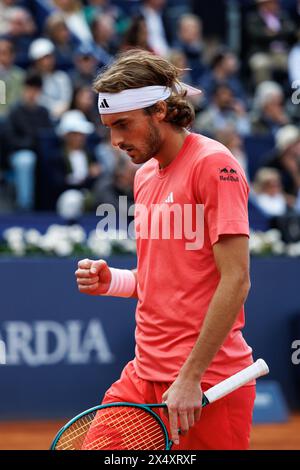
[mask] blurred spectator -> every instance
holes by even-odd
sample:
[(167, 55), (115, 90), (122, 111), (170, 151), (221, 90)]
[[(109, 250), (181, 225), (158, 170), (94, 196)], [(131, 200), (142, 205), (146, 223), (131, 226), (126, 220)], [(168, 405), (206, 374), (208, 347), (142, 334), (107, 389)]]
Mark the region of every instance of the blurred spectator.
[(241, 166), (244, 170), (249, 180), (247, 173), (248, 173), (248, 167), (247, 156), (244, 147), (243, 140), (237, 132), (234, 127), (227, 127), (216, 132), (215, 136), (216, 140), (220, 142), (230, 150), (233, 155), (238, 161)]
[(113, 4), (112, 6), (110, 0), (88, 0), (87, 3), (88, 5), (84, 6), (84, 13), (87, 20), (90, 25), (97, 15), (98, 16), (99, 16), (104, 13), (108, 13), (110, 14), (115, 11), (116, 8)]
[[(122, 209), (119, 204), (119, 196), (126, 195), (129, 200), (129, 204), (133, 204), (133, 182), (135, 173), (139, 166), (132, 163), (127, 154), (118, 148), (112, 146), (110, 140), (110, 132), (104, 127), (103, 134), (104, 132), (103, 139), (96, 148), (97, 158), (103, 171), (95, 186), (95, 192), (98, 203), (109, 203), (114, 205), (117, 210), (121, 210)], [(126, 208), (126, 212), (125, 216), (127, 216), (127, 206)]]
[(185, 14), (180, 17), (178, 27), (178, 35), (177, 40), (175, 43), (175, 48), (181, 50), (185, 55), (187, 61), (187, 65), (191, 70), (190, 72), (192, 80), (194, 84), (198, 83), (205, 69), (205, 67), (202, 61), (203, 44), (202, 33), (202, 22), (198, 16), (190, 14)]
[(0, 116), (5, 116), (12, 105), (20, 99), (22, 91), (24, 77), (25, 75), (24, 71), (20, 68), (14, 65), (15, 55), (13, 45), (9, 40), (5, 39), (0, 39), (0, 80), (5, 82), (5, 103), (0, 105)]
[(290, 17), (292, 18), (294, 23), (295, 23), (297, 28), (300, 28), (300, 0), (291, 0), (291, 4), (289, 10)]
[(246, 104), (247, 98), (244, 88), (241, 81), (238, 77), (239, 64), (236, 55), (232, 52), (224, 48), (217, 50), (210, 64), (210, 69), (202, 77), (199, 84), (204, 91), (206, 100), (211, 101), (213, 91), (218, 84), (226, 84), (232, 89), (236, 97)]
[(74, 69), (73, 57), (73, 53), (74, 49), (78, 46), (78, 42), (75, 38), (70, 32), (67, 26), (63, 15), (58, 12), (53, 12), (47, 19), (45, 23), (45, 34), (50, 40), (54, 44), (55, 48), (54, 54), (55, 54), (56, 67), (61, 70), (68, 71)]
[(98, 62), (102, 65), (106, 65), (111, 61), (118, 50), (118, 46), (116, 34), (114, 18), (106, 13), (95, 18), (91, 26), (92, 33), (94, 42), (93, 45), (94, 53), (97, 58)]
[(256, 174), (253, 187), (255, 192), (255, 200), (258, 205), (267, 215), (272, 216), (280, 216), (284, 215), (287, 211), (287, 204), (285, 196), (283, 190), (279, 171), (275, 169), (271, 168), (261, 168)]
[(13, 7), (18, 5), (18, 0), (0, 0), (0, 35), (6, 34), (8, 30), (7, 16), (7, 12), (9, 8)]
[(289, 123), (289, 119), (285, 110), (284, 95), (281, 86), (275, 82), (270, 81), (266, 81), (259, 84), (256, 89), (253, 103), (252, 126), (252, 132), (255, 134), (265, 135), (270, 134), (275, 134), (279, 128)]
[(257, 6), (257, 10), (248, 14), (246, 21), (246, 25), (248, 37), (248, 42), (247, 46), (249, 51), (250, 59), (249, 63), (256, 83), (266, 80), (272, 79), (272, 72), (281, 71), (287, 72), (287, 57), (288, 47), (292, 44), (295, 39), (295, 26), (287, 12), (282, 10), (280, 6), (279, 0), (256, 0)]
[(133, 17), (129, 26), (123, 37), (123, 40), (121, 46), (121, 51), (124, 51), (135, 48), (144, 49), (149, 51), (154, 52), (151, 48), (148, 41), (148, 34), (147, 25), (145, 19), (142, 15), (138, 15)]
[[(180, 78), (181, 81), (190, 85), (193, 85), (193, 81), (191, 75), (191, 71), (189, 70), (186, 57), (183, 51), (174, 49), (171, 49), (168, 56), (168, 60), (179, 69), (181, 69)], [(188, 97), (188, 99), (193, 105), (195, 109), (195, 112), (198, 112), (201, 107), (202, 109), (203, 96), (202, 94)]]
[(288, 0), (287, 4), (288, 12), (291, 18), (293, 18), (293, 20), (296, 25), (297, 29), (299, 29), (300, 25), (300, 0)]
[(96, 152), (97, 158), (102, 167), (108, 176), (112, 178), (113, 174), (114, 174), (119, 156), (122, 152), (120, 149), (111, 145), (110, 134), (109, 130), (103, 126), (98, 126), (102, 131), (103, 138), (100, 143), (96, 148)]
[(167, 40), (166, 35), (165, 29), (162, 17), (163, 9), (166, 3), (166, 0), (143, 0), (141, 10), (141, 12), (145, 19), (147, 27), (148, 33), (148, 42), (152, 50), (157, 54), (163, 56), (167, 56), (169, 49), (169, 45)]
[(42, 89), (42, 80), (40, 76), (35, 74), (28, 74), (25, 80), (22, 97), (22, 101), (14, 106), (8, 116), (6, 124), (6, 137), (8, 149), (11, 153), (9, 159), (14, 175), (14, 182), (16, 190), (16, 201), (18, 207), (25, 210), (30, 210), (34, 208), (35, 168), (37, 163), (38, 139), (40, 131), (44, 129), (52, 129), (52, 124), (47, 109), (39, 105), (39, 99)]
[(289, 204), (293, 206), (300, 189), (300, 130), (295, 126), (291, 125), (287, 125), (278, 130), (275, 137), (276, 143), (275, 151), (270, 159), (269, 158), (268, 166), (278, 169), (280, 173), (285, 193), (289, 195)]
[(289, 80), (291, 84), (295, 81), (298, 81), (298, 86), (300, 83), (300, 25), (299, 28), (297, 32), (297, 37), (298, 41), (297, 42), (291, 49), (289, 53), (288, 60), (288, 66)]
[(55, 60), (54, 53), (55, 49), (53, 43), (47, 39), (43, 38), (40, 38), (32, 42), (29, 51), (30, 58), (34, 63), (34, 69), (42, 76), (43, 84), (42, 94), (39, 101), (48, 109), (53, 119), (58, 119), (70, 106), (72, 94), (72, 85), (69, 76), (64, 72), (59, 70), (55, 70)]
[(250, 124), (248, 116), (244, 106), (239, 100), (237, 100), (231, 88), (226, 85), (222, 85), (218, 84), (215, 88), (213, 95), (212, 102), (205, 111), (199, 114), (195, 123), (195, 127), (198, 131), (206, 134), (210, 136), (214, 135), (216, 131), (229, 127), (234, 127), (238, 133), (243, 136), (250, 134)]
[(63, 192), (58, 198), (56, 204), (56, 210), (58, 215), (70, 225), (78, 223), (85, 210), (85, 197), (84, 193), (78, 190), (74, 189), (70, 189)]
[(300, 214), (300, 190), (299, 190), (295, 205), (294, 207), (296, 212), (299, 214)]
[(92, 39), (91, 32), (84, 15), (82, 2), (79, 0), (52, 0), (54, 5), (62, 14), (65, 20), (67, 26), (71, 33), (81, 42), (86, 43), (86, 42), (91, 43)]
[(96, 75), (96, 73), (98, 62), (96, 57), (94, 53), (93, 47), (89, 45), (81, 45), (74, 54), (74, 62), (75, 68), (70, 75), (74, 88), (77, 88), (83, 86), (89, 86), (91, 87)]
[[(87, 136), (91, 134), (94, 130), (94, 125), (87, 121), (83, 113), (78, 110), (72, 110), (64, 113), (57, 129), (58, 135), (62, 138), (61, 153), (56, 157), (57, 165), (55, 170), (56, 174), (56, 186), (55, 191), (58, 195), (69, 189), (88, 190), (88, 199), (93, 198), (93, 187), (102, 170), (93, 152), (87, 146)], [(98, 202), (93, 200), (89, 203), (93, 206)]]
[(182, 71), (180, 75), (180, 80), (188, 84), (192, 85), (193, 83), (191, 72), (188, 67), (187, 60), (186, 56), (183, 51), (176, 49), (171, 49), (168, 56), (168, 60), (174, 65)]
[(29, 66), (28, 51), (31, 41), (34, 39), (36, 31), (36, 26), (32, 17), (30, 13), (26, 9), (19, 7), (14, 7), (8, 9), (6, 13), (7, 28), (6, 37), (8, 39), (13, 43), (16, 55), (15, 60), (15, 64), (26, 69)]
[(123, 34), (128, 28), (130, 21), (128, 17), (124, 13), (118, 6), (109, 0), (88, 0), (87, 3), (89, 4), (84, 7), (84, 13), (87, 21), (90, 26), (94, 19), (99, 16), (106, 14), (114, 18), (116, 25), (116, 30), (118, 34)]
[(95, 94), (92, 90), (91, 86), (83, 86), (74, 90), (74, 92), (71, 105), (71, 109), (76, 109), (82, 112), (87, 120), (95, 126), (95, 131), (104, 127), (99, 125), (100, 121), (99, 114), (97, 107), (97, 102)]
[(133, 193), (134, 181), (135, 174), (139, 166), (133, 163), (128, 157), (125, 153), (120, 153), (118, 158), (114, 176), (114, 187), (117, 197), (124, 195), (128, 197), (128, 205), (132, 205), (134, 202), (134, 197)]

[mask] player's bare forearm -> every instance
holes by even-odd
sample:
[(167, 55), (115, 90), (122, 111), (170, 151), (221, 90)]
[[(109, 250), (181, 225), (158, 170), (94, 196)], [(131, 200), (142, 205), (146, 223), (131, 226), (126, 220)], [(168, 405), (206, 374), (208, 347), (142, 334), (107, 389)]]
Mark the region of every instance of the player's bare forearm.
[(241, 308), (247, 297), (249, 286), (247, 279), (236, 275), (222, 277), (208, 310), (207, 314), (197, 341), (190, 355), (181, 370), (181, 374), (199, 381), (207, 368), (222, 345), (233, 325)]
[(134, 291), (132, 295), (131, 294), (131, 298), (138, 298), (137, 289), (137, 268), (133, 269), (132, 271), (135, 277), (136, 281), (136, 286)]
[(207, 368), (222, 345), (233, 325), (247, 297), (250, 288), (249, 271), (248, 238), (244, 236), (225, 236), (214, 247), (214, 254), (216, 263), (220, 273), (220, 281), (209, 307), (201, 331), (192, 351), (187, 359), (180, 372), (181, 376), (186, 377), (190, 379), (199, 381)]

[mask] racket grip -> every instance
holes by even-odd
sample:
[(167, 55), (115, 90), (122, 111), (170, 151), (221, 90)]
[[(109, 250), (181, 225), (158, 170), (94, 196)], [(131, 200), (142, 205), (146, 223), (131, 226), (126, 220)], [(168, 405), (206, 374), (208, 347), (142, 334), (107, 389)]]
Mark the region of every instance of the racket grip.
[(259, 359), (250, 366), (244, 369), (218, 384), (206, 391), (203, 397), (202, 407), (209, 403), (211, 403), (221, 398), (242, 386), (255, 379), (261, 376), (268, 374), (269, 369), (266, 363), (263, 359)]

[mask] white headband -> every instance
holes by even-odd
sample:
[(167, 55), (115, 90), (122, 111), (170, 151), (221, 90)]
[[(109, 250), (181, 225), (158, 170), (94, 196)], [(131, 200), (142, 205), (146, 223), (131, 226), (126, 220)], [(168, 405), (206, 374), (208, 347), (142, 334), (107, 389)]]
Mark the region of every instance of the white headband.
[[(168, 99), (172, 93), (172, 89), (164, 86), (149, 86), (145, 87), (125, 90), (117, 93), (99, 93), (98, 104), (99, 114), (110, 114), (130, 111), (149, 107), (159, 101)], [(180, 85), (175, 85), (176, 91), (178, 94), (182, 90), (187, 92), (187, 96), (192, 96), (199, 95), (202, 91), (181, 82)]]

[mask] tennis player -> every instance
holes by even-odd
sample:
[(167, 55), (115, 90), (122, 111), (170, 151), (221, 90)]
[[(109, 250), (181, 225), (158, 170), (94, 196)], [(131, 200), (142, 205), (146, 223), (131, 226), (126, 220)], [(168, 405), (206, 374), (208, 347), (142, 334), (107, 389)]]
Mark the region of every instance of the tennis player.
[[(136, 173), (134, 189), (136, 208), (137, 267), (134, 271), (110, 268), (104, 260), (81, 260), (76, 273), (79, 292), (93, 295), (108, 295), (124, 297), (137, 297), (136, 322), (136, 357), (126, 365), (119, 380), (112, 385), (105, 395), (103, 402), (166, 403), (168, 408), (168, 426), (175, 449), (248, 449), (255, 393), (255, 382), (200, 410), (202, 393), (210, 387), (252, 363), (252, 350), (245, 341), (241, 331), (244, 325), (244, 303), (249, 290), (249, 254), (248, 247), (249, 229), (247, 209), (248, 187), (243, 170), (227, 148), (214, 140), (188, 131), (194, 119), (194, 112), (186, 97), (200, 92), (179, 82), (180, 71), (166, 60), (147, 52), (134, 50), (119, 56), (95, 81), (95, 88), (99, 95), (99, 110), (103, 124), (110, 129), (112, 145), (124, 150), (135, 164), (143, 164)], [(170, 217), (170, 236), (166, 237), (159, 228), (159, 236), (152, 236), (159, 222), (166, 219), (171, 208), (175, 206), (183, 211), (185, 207), (191, 208), (190, 217), (196, 226), (196, 236), (203, 232), (194, 245), (185, 231), (178, 237), (178, 224)], [(197, 221), (197, 209), (202, 207), (205, 211), (201, 227)], [(162, 216), (158, 217), (152, 207), (160, 207)], [(145, 226), (152, 228), (146, 237)]]

